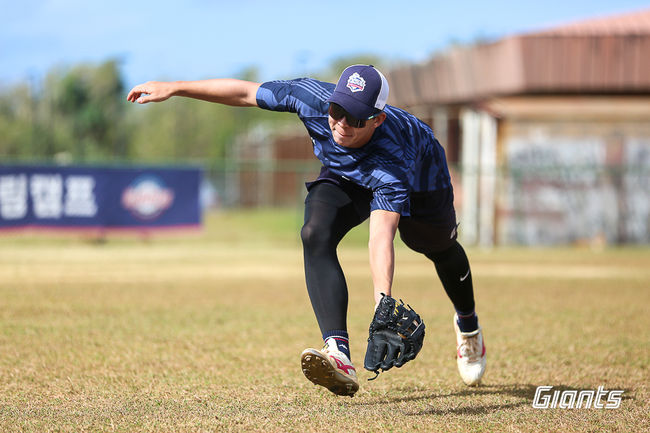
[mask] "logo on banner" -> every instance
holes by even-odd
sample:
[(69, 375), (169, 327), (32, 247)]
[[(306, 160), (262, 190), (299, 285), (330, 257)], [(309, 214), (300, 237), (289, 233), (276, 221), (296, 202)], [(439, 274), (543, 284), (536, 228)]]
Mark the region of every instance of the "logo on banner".
[(356, 92), (362, 91), (364, 90), (366, 85), (366, 81), (357, 73), (355, 72), (349, 77), (347, 82), (347, 86), (353, 93)]
[(174, 191), (166, 186), (160, 178), (152, 175), (144, 175), (137, 178), (122, 192), (121, 204), (135, 216), (140, 219), (149, 220), (154, 219), (160, 215), (172, 205), (174, 200)]

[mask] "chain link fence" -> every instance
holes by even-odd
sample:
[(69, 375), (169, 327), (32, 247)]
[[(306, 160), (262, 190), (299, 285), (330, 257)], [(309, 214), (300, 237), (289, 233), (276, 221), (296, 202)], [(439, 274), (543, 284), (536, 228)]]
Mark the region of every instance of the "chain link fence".
[[(492, 226), (480, 230), (493, 230), (492, 237), (496, 245), (545, 245), (586, 244), (593, 245), (650, 244), (650, 165), (646, 164), (648, 157), (640, 155), (624, 165), (576, 165), (556, 161), (554, 165), (534, 164), (520, 164), (496, 167), (495, 174), (493, 208), (486, 211), (493, 212)], [(305, 183), (317, 177), (321, 165), (315, 160), (256, 160), (248, 159), (217, 163), (205, 167), (204, 202), (208, 207), (229, 208), (301, 207), (306, 194)], [(481, 199), (473, 206), (465, 201), (461, 179), (471, 175), (479, 182), (484, 181), (475, 167), (451, 166), (455, 192), (455, 204), (462, 234), (463, 225), (474, 219), (467, 217), (468, 212), (480, 212)]]

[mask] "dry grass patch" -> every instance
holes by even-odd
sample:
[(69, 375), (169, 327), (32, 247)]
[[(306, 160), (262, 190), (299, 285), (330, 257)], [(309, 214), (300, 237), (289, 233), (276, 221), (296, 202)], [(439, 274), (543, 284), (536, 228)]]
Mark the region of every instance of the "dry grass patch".
[[(429, 262), (401, 247), (397, 253), (396, 294), (418, 309), (428, 326), (424, 349), (416, 360), (367, 383), (372, 374), (361, 370), (361, 391), (353, 398), (338, 398), (308, 382), (300, 373), (299, 354), (307, 346), (320, 346), (319, 334), (304, 287), (301, 252), (295, 238), (252, 243), (244, 234), (231, 233), (227, 243), (213, 233), (226, 231), (221, 223), (202, 237), (142, 242), (123, 240), (97, 245), (81, 241), (9, 240), (0, 245), (0, 431), (194, 431), (641, 431), (649, 429), (650, 321), (646, 308), (650, 303), (650, 251), (646, 248), (593, 251), (568, 249), (539, 250), (507, 249), (490, 251), (470, 250), (480, 318), (488, 347), (488, 369), (482, 387), (471, 389), (462, 385), (455, 369), (452, 310)], [(362, 246), (344, 245), (340, 252), (350, 288), (350, 328), (354, 361), (361, 368), (372, 305), (366, 251)], [(532, 399), (538, 385), (552, 385), (560, 389), (624, 389), (622, 408), (614, 410), (533, 410)]]

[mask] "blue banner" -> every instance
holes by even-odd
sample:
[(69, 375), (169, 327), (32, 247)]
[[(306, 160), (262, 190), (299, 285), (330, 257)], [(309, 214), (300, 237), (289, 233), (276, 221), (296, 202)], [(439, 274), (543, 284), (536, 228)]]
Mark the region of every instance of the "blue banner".
[(199, 168), (147, 167), (130, 167), (126, 168), (79, 166), (0, 166), (0, 230), (33, 227), (69, 229), (129, 229), (198, 227), (202, 223), (199, 199), (199, 190), (202, 172)]

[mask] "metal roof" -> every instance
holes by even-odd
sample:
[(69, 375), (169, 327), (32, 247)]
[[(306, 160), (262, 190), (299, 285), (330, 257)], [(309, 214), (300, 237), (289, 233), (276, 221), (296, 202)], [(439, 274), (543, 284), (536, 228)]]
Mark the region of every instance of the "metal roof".
[(631, 13), (588, 19), (575, 22), (542, 31), (535, 34), (542, 35), (570, 35), (574, 36), (579, 35), (585, 36), (594, 35), (646, 35), (650, 34), (650, 9)]
[(650, 9), (627, 14), (587, 20), (551, 29), (507, 37), (496, 42), (453, 48), (421, 65), (410, 65), (390, 71), (387, 75), (391, 88), (391, 105), (410, 106), (462, 103), (470, 102), (496, 96), (536, 94), (650, 94)]

